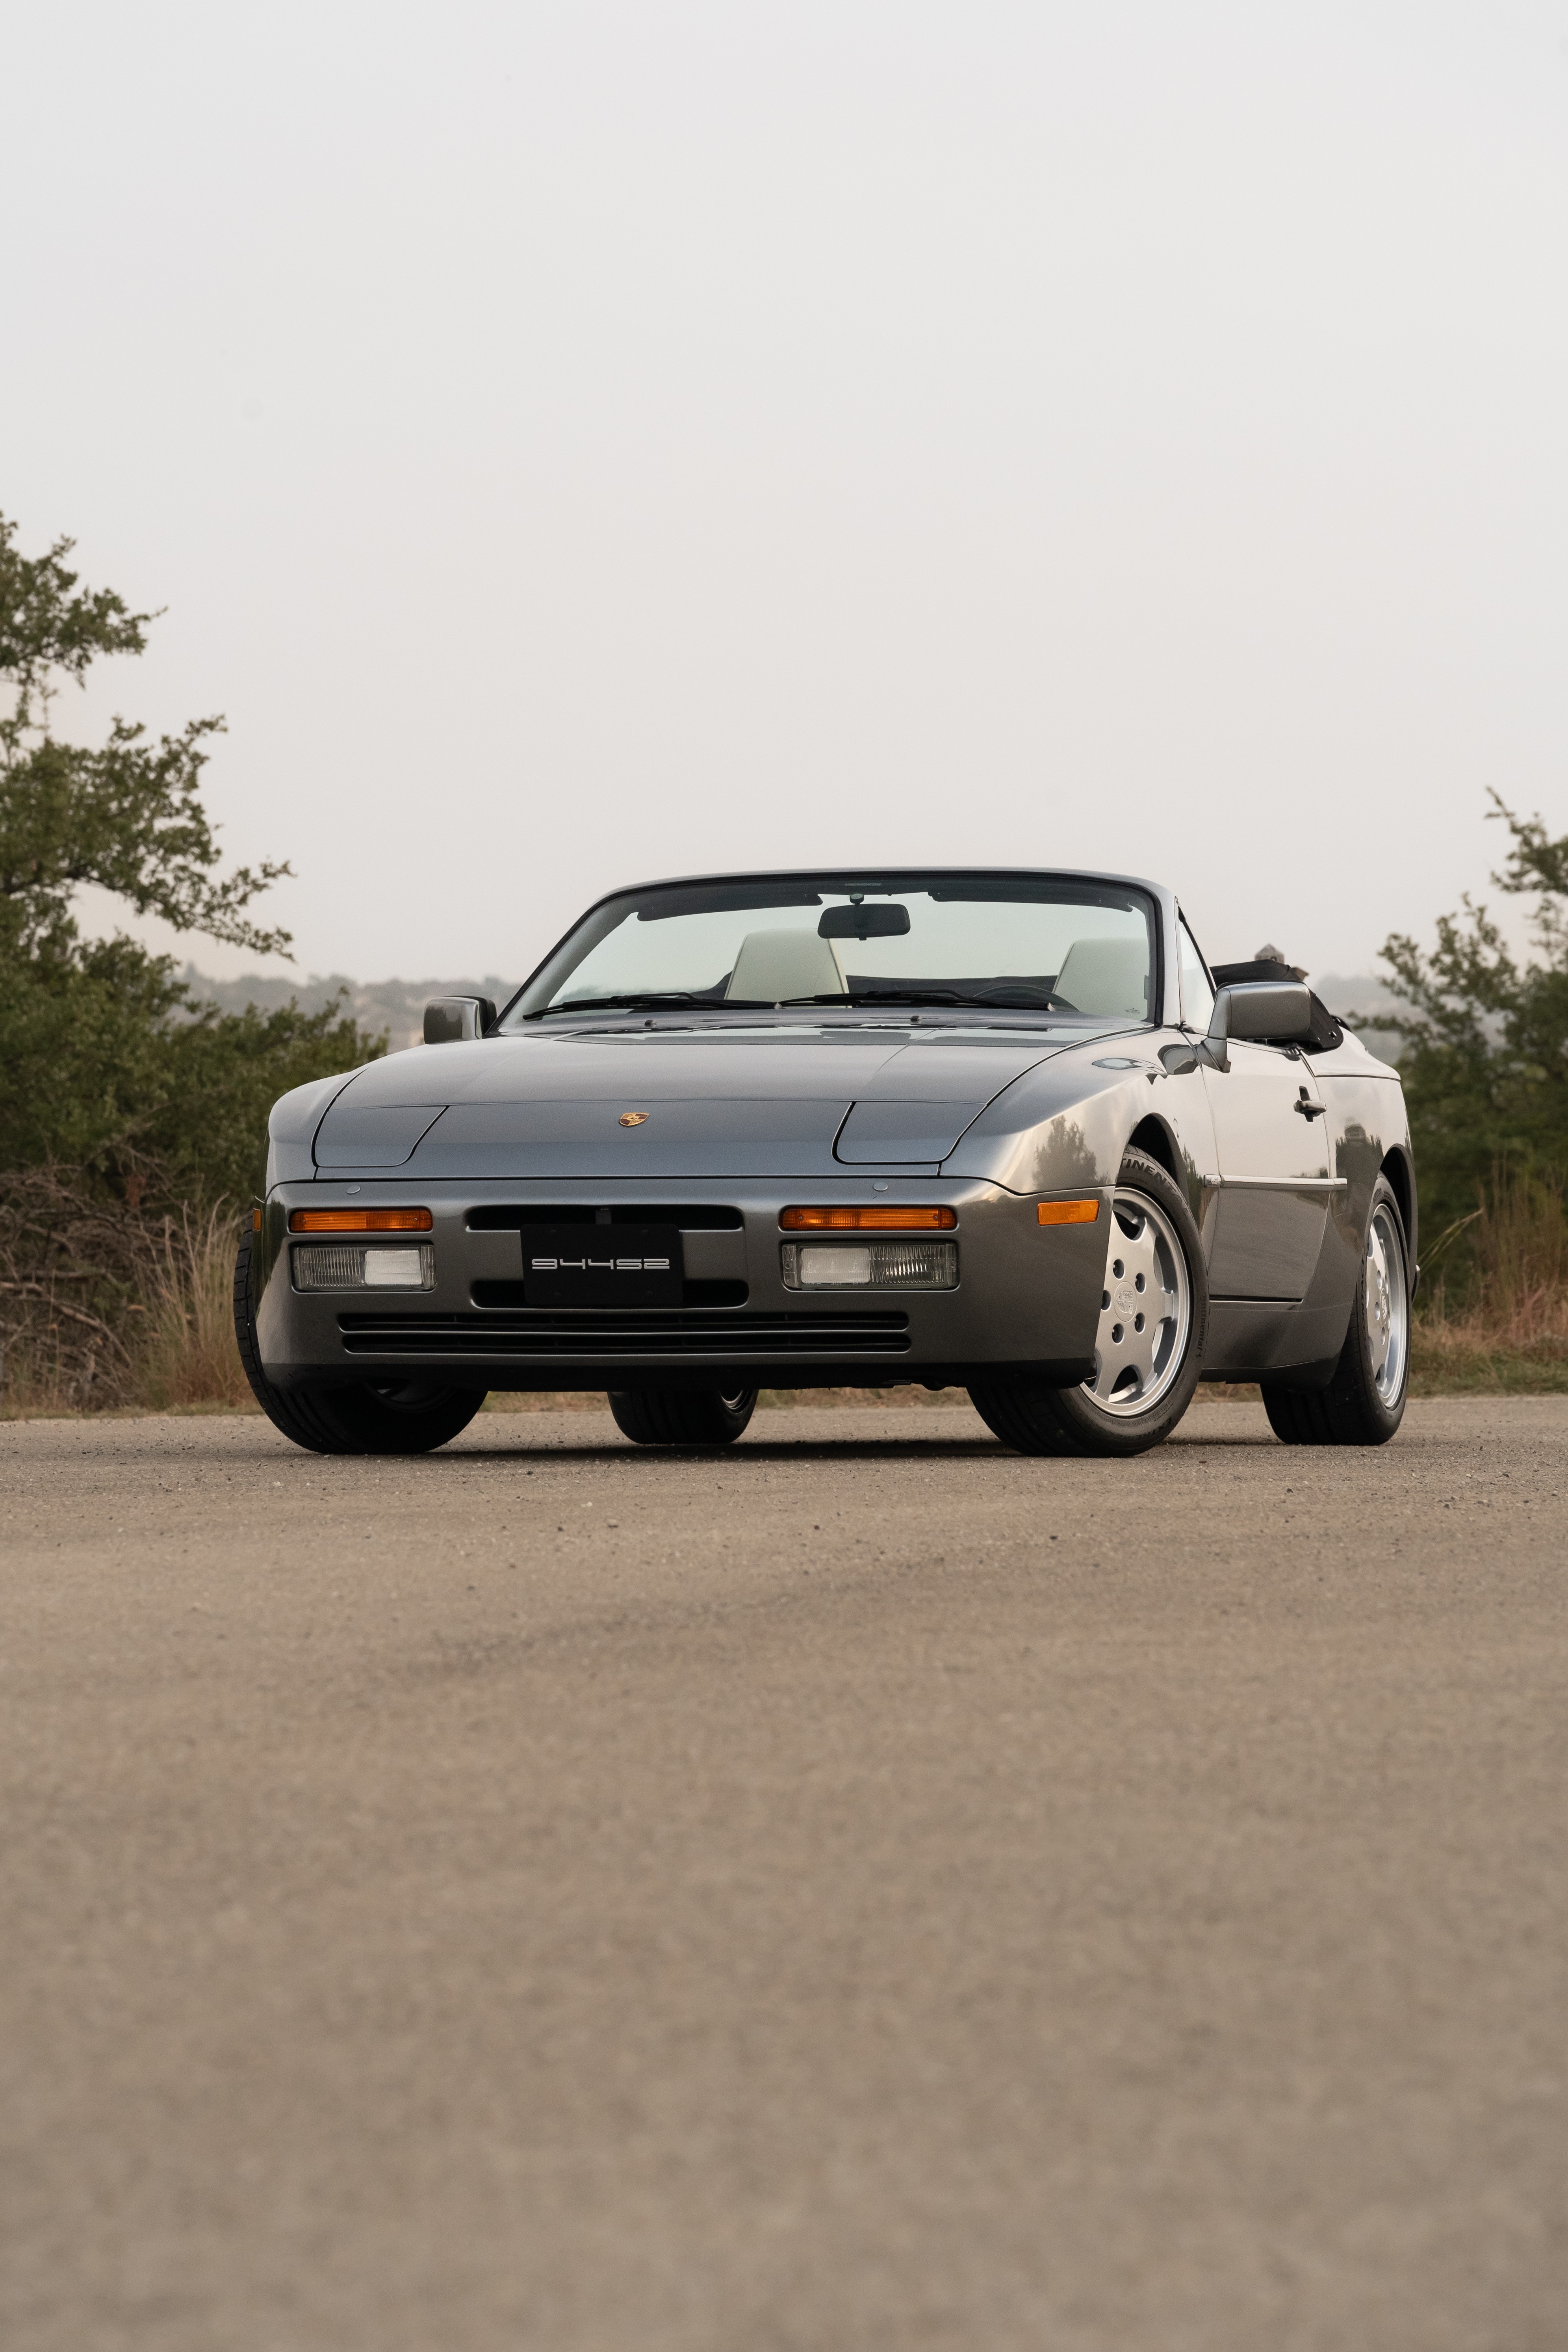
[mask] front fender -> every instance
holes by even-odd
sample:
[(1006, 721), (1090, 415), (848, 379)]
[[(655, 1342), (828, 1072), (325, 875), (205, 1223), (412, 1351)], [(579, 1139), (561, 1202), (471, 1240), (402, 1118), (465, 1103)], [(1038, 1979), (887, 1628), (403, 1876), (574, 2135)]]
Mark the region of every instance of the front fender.
[(321, 1118), (331, 1102), (358, 1073), (351, 1070), (305, 1083), (279, 1097), (269, 1114), (266, 1189), (268, 1198), (277, 1183), (310, 1180), (315, 1176), (312, 1141)]
[[(1139, 1037), (1119, 1053), (1063, 1055), (1026, 1074), (996, 1097), (963, 1136), (942, 1172), (996, 1182), (1016, 1192), (1031, 1193), (1112, 1185), (1135, 1131), (1153, 1117), (1174, 1140), (1181, 1180), (1201, 1225), (1203, 1196), (1215, 1179), (1212, 1124), (1197, 1076), (1169, 1076), (1155, 1056), (1159, 1038)], [(1106, 1067), (1116, 1061), (1131, 1066)]]

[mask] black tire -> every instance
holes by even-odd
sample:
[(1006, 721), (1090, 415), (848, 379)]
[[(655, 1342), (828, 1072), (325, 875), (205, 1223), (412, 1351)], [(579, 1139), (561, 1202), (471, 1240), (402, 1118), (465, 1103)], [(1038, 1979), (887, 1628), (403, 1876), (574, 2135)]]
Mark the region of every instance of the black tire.
[(1036, 1387), (1017, 1384), (971, 1388), (968, 1392), (977, 1412), (999, 1441), (1023, 1454), (1039, 1456), (1077, 1454), (1079, 1449), (1070, 1443), (1045, 1401), (1058, 1392)]
[[(1373, 1189), (1365, 1243), (1346, 1339), (1331, 1382), (1325, 1389), (1304, 1392), (1264, 1382), (1262, 1398), (1272, 1428), (1282, 1443), (1294, 1445), (1378, 1445), (1388, 1442), (1400, 1427), (1407, 1397), (1411, 1304), (1408, 1247), (1397, 1196), (1381, 1175)], [(1396, 1292), (1390, 1304), (1395, 1319), (1399, 1352), (1396, 1369), (1379, 1377), (1373, 1332), (1378, 1302), (1374, 1238), (1381, 1235), (1398, 1262), (1393, 1278)]]
[(437, 1387), (426, 1382), (393, 1382), (281, 1391), (267, 1381), (256, 1342), (251, 1290), (252, 1232), (243, 1234), (237, 1257), (234, 1286), (234, 1318), (238, 1353), (249, 1385), (263, 1411), (282, 1433), (304, 1449), (329, 1454), (409, 1454), (430, 1451), (455, 1437), (472, 1420), (484, 1401), (484, 1391)]
[(312, 1450), (334, 1450), (323, 1444), (314, 1424), (298, 1409), (303, 1401), (273, 1388), (263, 1371), (255, 1336), (251, 1281), (254, 1234), (247, 1230), (241, 1235), (234, 1275), (233, 1308), (237, 1350), (248, 1383), (260, 1407), (279, 1431), (299, 1445)]
[[(1208, 1311), (1206, 1274), (1198, 1230), (1184, 1193), (1162, 1166), (1139, 1150), (1127, 1151), (1117, 1181), (1117, 1192), (1144, 1196), (1161, 1213), (1184, 1264), (1189, 1313), (1177, 1362), (1162, 1367), (1160, 1386), (1146, 1412), (1111, 1412), (1097, 1402), (1088, 1383), (1067, 1390), (1019, 1384), (972, 1388), (968, 1393), (984, 1421), (1004, 1443), (1031, 1455), (1069, 1454), (1126, 1459), (1165, 1441), (1190, 1405), (1202, 1370)], [(1116, 1245), (1117, 1213), (1113, 1209), (1108, 1244), (1108, 1268)]]
[(732, 1444), (745, 1430), (755, 1408), (759, 1392), (753, 1389), (729, 1391), (669, 1389), (608, 1392), (609, 1406), (617, 1426), (632, 1442), (646, 1445), (702, 1446)]

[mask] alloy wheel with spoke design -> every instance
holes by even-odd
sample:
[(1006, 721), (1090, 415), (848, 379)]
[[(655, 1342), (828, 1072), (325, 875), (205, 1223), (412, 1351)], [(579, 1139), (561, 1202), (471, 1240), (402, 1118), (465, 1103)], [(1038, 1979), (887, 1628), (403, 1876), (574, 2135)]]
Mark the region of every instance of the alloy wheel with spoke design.
[(1388, 1202), (1378, 1202), (1368, 1227), (1363, 1298), (1368, 1348), (1373, 1381), (1380, 1397), (1387, 1403), (1399, 1396), (1404, 1382), (1408, 1339), (1408, 1295), (1403, 1243), (1396, 1218)]
[(1261, 1384), (1264, 1403), (1276, 1435), (1289, 1445), (1381, 1445), (1397, 1434), (1406, 1402), (1411, 1342), (1410, 1259), (1405, 1213), (1387, 1174), (1380, 1172), (1373, 1184), (1356, 1294), (1342, 1348), (1329, 1381), (1298, 1390), (1267, 1379)]
[(1145, 1193), (1119, 1187), (1112, 1197), (1107, 1263), (1095, 1348), (1095, 1373), (1081, 1388), (1101, 1410), (1122, 1418), (1150, 1412), (1166, 1393), (1183, 1365), (1192, 1305), (1186, 1259), (1170, 1219)]
[(1200, 1374), (1207, 1329), (1208, 1297), (1201, 1238), (1185, 1195), (1171, 1173), (1148, 1154), (1131, 1145), (1124, 1153), (1110, 1201), (1102, 1285), (1089, 1378), (1061, 1389), (1018, 1381), (973, 1385), (969, 1391), (979, 1413), (1003, 1442), (1028, 1454), (1072, 1454), (1128, 1459), (1164, 1441), (1187, 1410)]

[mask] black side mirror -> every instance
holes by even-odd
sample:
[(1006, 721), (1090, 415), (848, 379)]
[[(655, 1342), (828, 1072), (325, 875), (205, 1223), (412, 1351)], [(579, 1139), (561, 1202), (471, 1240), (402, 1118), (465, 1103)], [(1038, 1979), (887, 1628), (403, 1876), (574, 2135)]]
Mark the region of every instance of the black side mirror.
[(459, 1042), (481, 1037), (497, 1018), (495, 1002), (484, 997), (453, 996), (430, 1000), (426, 1004), (423, 1020), (423, 1040), (426, 1045)]
[(1224, 987), (1218, 992), (1204, 1051), (1210, 1066), (1224, 1072), (1229, 1068), (1227, 1040), (1237, 1037), (1250, 1042), (1282, 1042), (1301, 1038), (1309, 1033), (1311, 1017), (1310, 992), (1302, 983), (1247, 982)]
[(1218, 990), (1207, 1035), (1196, 1045), (1171, 1045), (1161, 1050), (1159, 1058), (1169, 1076), (1187, 1075), (1205, 1066), (1224, 1073), (1229, 1070), (1228, 1041), (1233, 1037), (1250, 1042), (1286, 1042), (1305, 1040), (1310, 1034), (1311, 992), (1300, 983), (1237, 983)]

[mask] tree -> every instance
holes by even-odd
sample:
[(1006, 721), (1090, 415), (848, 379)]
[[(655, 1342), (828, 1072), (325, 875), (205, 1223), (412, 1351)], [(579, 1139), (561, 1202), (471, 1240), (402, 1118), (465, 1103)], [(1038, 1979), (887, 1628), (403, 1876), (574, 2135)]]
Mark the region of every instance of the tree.
[(85, 589), (66, 562), (74, 542), (62, 538), (35, 559), (18, 551), (16, 524), (0, 514), (0, 688), (9, 689), (9, 708), (0, 718), (0, 1168), (61, 1162), (113, 1184), (151, 1159), (194, 1197), (247, 1191), (269, 1101), (288, 1087), (385, 1050), (340, 1012), (222, 1014), (196, 1001), (174, 975), (174, 959), (152, 954), (128, 936), (86, 941), (72, 912), (76, 890), (96, 883), (138, 912), (261, 953), (288, 951), (289, 933), (257, 924), (246, 910), (289, 866), (270, 863), (227, 871), (201, 797), (202, 773), (223, 719), (209, 716), (153, 740), (142, 726), (117, 716), (96, 749), (61, 740), (50, 728), (54, 700), (101, 657), (142, 653), (153, 614), (134, 612), (115, 591)]
[(1476, 1209), (1478, 1193), (1500, 1161), (1524, 1179), (1559, 1186), (1568, 1164), (1568, 835), (1553, 840), (1540, 816), (1521, 818), (1493, 792), (1491, 818), (1507, 825), (1510, 855), (1492, 884), (1509, 895), (1533, 898), (1530, 933), (1537, 954), (1522, 963), (1512, 954), (1488, 908), (1464, 896), (1461, 911), (1439, 919), (1435, 950), (1426, 955), (1409, 936), (1392, 935), (1381, 951), (1395, 993), (1413, 1007), (1411, 1014), (1378, 1023), (1397, 1029), (1406, 1042), (1401, 1055), (1424, 1201), (1423, 1228), (1435, 1238), (1442, 1228)]

